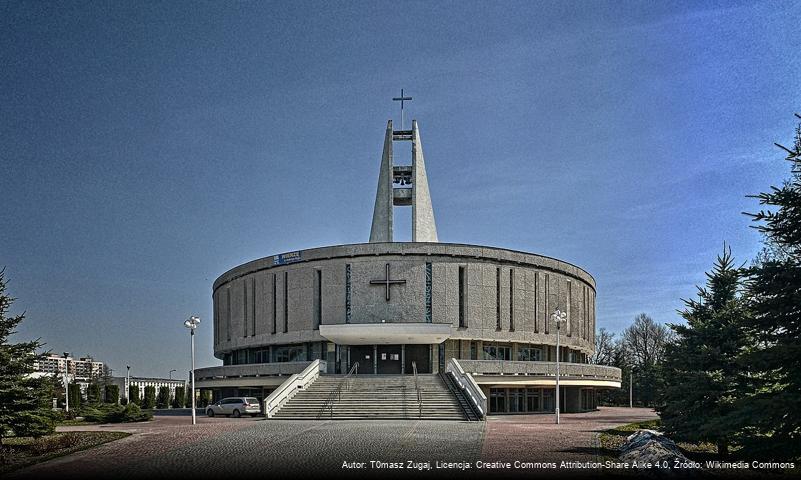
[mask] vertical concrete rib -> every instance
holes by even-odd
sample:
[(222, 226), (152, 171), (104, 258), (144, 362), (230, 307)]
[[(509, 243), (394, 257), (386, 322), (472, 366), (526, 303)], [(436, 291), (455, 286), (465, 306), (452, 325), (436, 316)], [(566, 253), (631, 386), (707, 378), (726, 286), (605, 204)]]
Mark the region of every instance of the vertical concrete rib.
[(393, 174), (392, 153), (393, 131), (391, 119), (387, 124), (383, 153), (379, 176), (371, 230), (369, 242), (393, 242)]
[(413, 178), (412, 207), (412, 242), (438, 242), (436, 227), (427, 179), (423, 151), (417, 122), (413, 119), (412, 126), (413, 130), (412, 161)]

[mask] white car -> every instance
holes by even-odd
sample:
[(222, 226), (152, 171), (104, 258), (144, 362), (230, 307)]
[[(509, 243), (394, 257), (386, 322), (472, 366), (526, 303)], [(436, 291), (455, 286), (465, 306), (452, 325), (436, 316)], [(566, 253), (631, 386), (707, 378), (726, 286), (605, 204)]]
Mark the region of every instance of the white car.
[(216, 415), (221, 415), (232, 416), (237, 418), (244, 414), (253, 415), (257, 415), (261, 412), (259, 401), (253, 397), (232, 397), (222, 399), (215, 403), (207, 406), (206, 411), (207, 416), (212, 417)]

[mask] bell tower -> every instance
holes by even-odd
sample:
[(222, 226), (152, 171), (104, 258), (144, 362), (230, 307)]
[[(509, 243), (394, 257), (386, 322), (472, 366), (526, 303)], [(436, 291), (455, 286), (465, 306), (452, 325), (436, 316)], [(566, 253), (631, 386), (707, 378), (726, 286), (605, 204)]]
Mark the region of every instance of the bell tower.
[[(426, 173), (424, 157), (417, 120), (412, 120), (412, 130), (393, 130), (392, 119), (387, 124), (370, 237), (370, 242), (393, 242), (393, 207), (398, 206), (412, 206), (412, 242), (438, 242), (436, 227)], [(393, 165), (393, 142), (412, 141), (411, 165)], [(411, 98), (401, 96), (405, 101)]]

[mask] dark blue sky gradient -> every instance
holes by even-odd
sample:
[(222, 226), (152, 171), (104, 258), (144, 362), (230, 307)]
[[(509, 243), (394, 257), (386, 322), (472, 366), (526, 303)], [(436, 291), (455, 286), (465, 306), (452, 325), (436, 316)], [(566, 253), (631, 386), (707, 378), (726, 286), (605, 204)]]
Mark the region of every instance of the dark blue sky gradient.
[[(681, 297), (690, 297), (726, 240), (739, 260), (748, 261), (760, 248), (760, 238), (740, 212), (758, 207), (746, 197), (786, 178), (789, 170), (772, 141), (790, 143), (800, 96), (801, 4), (794, 2), (370, 2), (213, 2), (6, 2), (0, 5), (0, 181), (3, 221), (0, 231), (0, 265), (5, 265), (17, 311), (28, 311), (19, 338), (40, 337), (54, 350), (93, 354), (121, 373), (129, 362), (134, 374), (166, 376), (171, 368), (188, 369), (188, 336), (181, 322), (193, 312), (205, 319), (198, 336), (199, 365), (217, 364), (211, 353), (211, 283), (227, 269), (254, 258), (308, 247), (367, 241), (386, 119), (400, 119), (392, 99), (402, 87), (412, 96), (408, 111), (420, 124), (440, 240), (498, 246), (555, 256), (585, 268), (598, 280), (598, 326), (620, 331), (641, 310), (662, 322), (676, 322)], [(404, 228), (398, 240), (410, 240), (409, 213), (399, 211)]]

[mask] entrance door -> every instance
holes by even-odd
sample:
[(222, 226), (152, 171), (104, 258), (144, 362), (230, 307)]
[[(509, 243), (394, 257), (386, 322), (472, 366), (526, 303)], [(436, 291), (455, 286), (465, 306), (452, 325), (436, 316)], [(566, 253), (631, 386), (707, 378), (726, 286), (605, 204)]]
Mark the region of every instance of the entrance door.
[(378, 374), (401, 374), (401, 345), (377, 345), (378, 358), (377, 366), (378, 368)]
[(405, 347), (405, 363), (404, 370), (405, 374), (412, 374), (413, 372), (411, 364), (415, 360), (418, 373), (422, 374), (426, 373), (427, 374), (432, 372), (430, 360), (430, 345), (426, 344), (407, 344)]
[(349, 369), (357, 362), (359, 363), (358, 372), (359, 375), (368, 374), (374, 374), (373, 353), (373, 345), (354, 345), (350, 347), (350, 362)]

